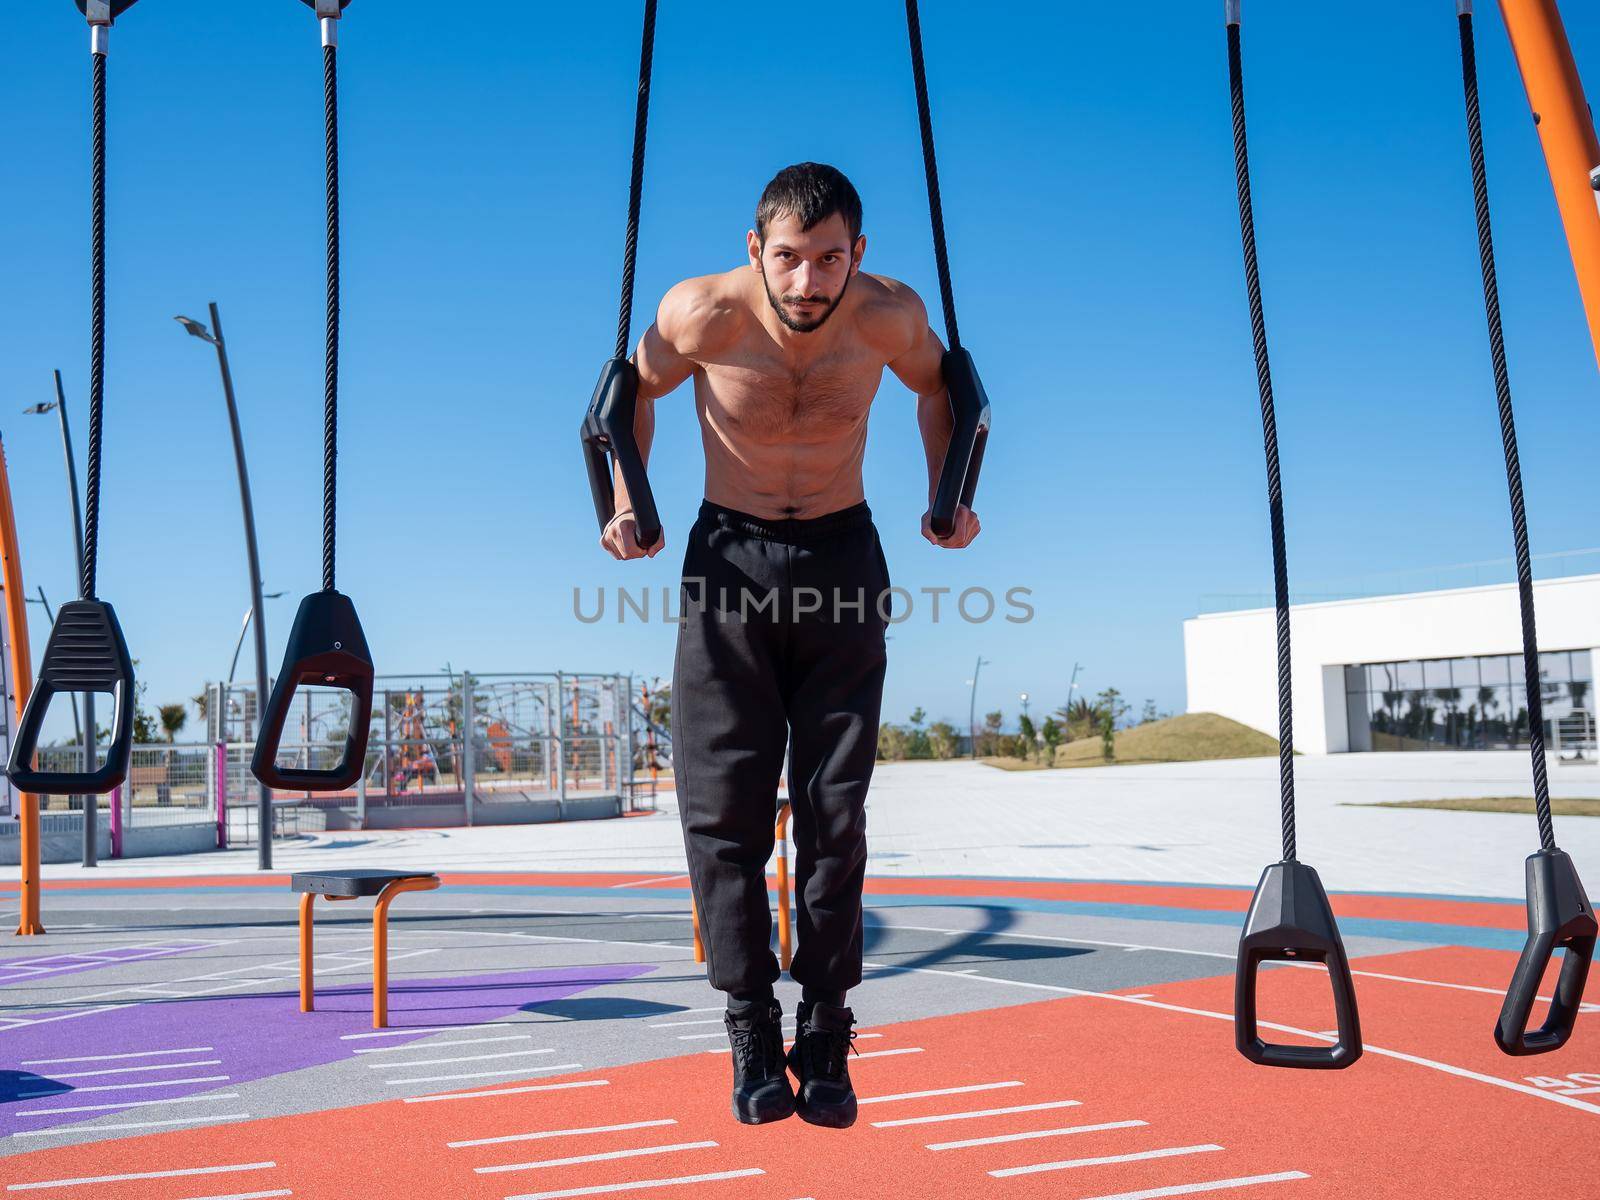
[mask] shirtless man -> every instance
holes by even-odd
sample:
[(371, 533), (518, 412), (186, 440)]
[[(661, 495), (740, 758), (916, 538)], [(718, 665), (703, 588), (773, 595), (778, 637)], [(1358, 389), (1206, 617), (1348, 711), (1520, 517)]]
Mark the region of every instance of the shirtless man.
[[(861, 199), (844, 175), (830, 166), (804, 162), (784, 169), (766, 186), (747, 237), (748, 265), (673, 286), (635, 352), (640, 380), (634, 432), (646, 458), (654, 429), (654, 403), (692, 377), (706, 460), (704, 503), (686, 541), (683, 608), (672, 687), (676, 789), (711, 986), (730, 993), (725, 1022), (734, 1051), (733, 1113), (742, 1123), (760, 1124), (798, 1113), (813, 1124), (842, 1128), (854, 1123), (857, 1107), (847, 1068), (854, 1016), (843, 1000), (862, 975), (862, 894), (866, 860), (865, 798), (875, 759), (884, 671), (889, 575), (863, 491), (862, 469), (869, 411), (886, 365), (916, 396), (930, 507), (954, 424), (941, 370), (942, 347), (915, 292), (900, 282), (862, 272)], [(794, 1047), (785, 1058), (765, 868), (773, 851), (778, 782), (788, 745), (798, 939), (790, 976), (802, 985)], [(655, 555), (666, 539), (643, 550), (619, 472), (616, 513), (600, 542), (618, 560)], [(950, 537), (937, 538), (925, 511), (921, 531), (937, 547), (964, 548), (980, 531), (975, 513), (962, 506)]]

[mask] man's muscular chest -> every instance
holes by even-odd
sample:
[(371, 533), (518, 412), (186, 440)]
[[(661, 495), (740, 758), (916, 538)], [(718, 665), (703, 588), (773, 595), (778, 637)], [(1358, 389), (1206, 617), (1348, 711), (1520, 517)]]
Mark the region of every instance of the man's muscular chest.
[(787, 362), (780, 354), (757, 350), (741, 350), (702, 364), (703, 385), (697, 389), (708, 416), (726, 429), (757, 440), (839, 436), (864, 422), (882, 377), (883, 361), (861, 346), (843, 348), (801, 363)]

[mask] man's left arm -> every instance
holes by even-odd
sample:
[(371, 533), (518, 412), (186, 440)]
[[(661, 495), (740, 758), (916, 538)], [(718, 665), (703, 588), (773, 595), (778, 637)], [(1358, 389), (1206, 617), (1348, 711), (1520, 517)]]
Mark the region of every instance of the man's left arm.
[(924, 447), (928, 474), (928, 510), (923, 514), (922, 533), (932, 544), (946, 548), (966, 547), (980, 532), (980, 524), (975, 513), (966, 505), (958, 505), (954, 529), (948, 537), (939, 538), (931, 529), (931, 508), (954, 429), (954, 420), (941, 365), (945, 349), (940, 339), (928, 324), (924, 307), (918, 298), (908, 292), (906, 318), (910, 335), (908, 348), (888, 363), (889, 368), (903, 384), (917, 396), (917, 416)]

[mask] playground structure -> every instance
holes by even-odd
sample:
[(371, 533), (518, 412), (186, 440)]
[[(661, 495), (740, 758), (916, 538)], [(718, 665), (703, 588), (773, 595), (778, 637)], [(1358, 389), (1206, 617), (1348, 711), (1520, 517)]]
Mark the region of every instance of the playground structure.
[[(654, 809), (658, 780), (670, 757), (670, 736), (649, 686), (626, 675), (586, 673), (441, 673), (434, 675), (378, 677), (365, 767), (357, 785), (339, 792), (273, 791), (274, 837), (341, 829), (497, 824), (609, 817)], [(127, 779), (99, 810), (100, 848), (108, 859), (252, 845), (259, 834), (250, 767), (257, 700), (253, 686), (216, 683), (205, 688), (205, 741), (135, 745)], [(343, 748), (349, 693), (302, 688), (279, 757), (315, 765), (335, 759)], [(82, 796), (40, 796), (38, 818), (45, 861), (76, 861), (82, 833)], [(19, 823), (0, 815), (0, 862), (17, 862)], [(41, 750), (46, 767), (76, 763), (82, 751), (71, 744)]]
[[(338, 791), (278, 790), (274, 802), (317, 811), (330, 829), (457, 825), (618, 815), (652, 803), (653, 792), (645, 772), (651, 746), (660, 744), (666, 733), (648, 720), (637, 699), (642, 692), (630, 675), (591, 673), (485, 673), (445, 671), (433, 675), (377, 676), (365, 760), (355, 785)], [(311, 770), (327, 767), (344, 751), (350, 712), (349, 692), (302, 687), (279, 749), (279, 763)], [(225, 786), (229, 794), (244, 795), (253, 745), (247, 737), (255, 712), (254, 688), (217, 684), (208, 689), (207, 718), (211, 740), (227, 746)]]

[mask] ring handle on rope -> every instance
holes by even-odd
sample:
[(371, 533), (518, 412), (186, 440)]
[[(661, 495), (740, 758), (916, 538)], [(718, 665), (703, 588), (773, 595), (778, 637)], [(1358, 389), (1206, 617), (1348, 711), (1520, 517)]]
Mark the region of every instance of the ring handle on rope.
[[(335, 590), (338, 347), (340, 278), (336, 21), (350, 0), (303, 0), (320, 17), (324, 68), (327, 297), (325, 349), (324, 426), (323, 588), (303, 598), (286, 646), (282, 665), (264, 709), (250, 769), (259, 781), (279, 790), (336, 791), (352, 786), (363, 774), (370, 730), (375, 668), (351, 598)], [(293, 711), (296, 693), (303, 684), (349, 691), (352, 702), (343, 750), (337, 764), (329, 768), (291, 767), (278, 764), (282, 740)]]
[[(1297, 861), (1284, 861), (1268, 866), (1259, 882), (1248, 913), (1239, 946), (1236, 979), (1235, 1028), (1237, 1049), (1249, 1060), (1262, 1065), (1314, 1069), (1343, 1069), (1359, 1059), (1363, 1050), (1355, 992), (1347, 955), (1327, 896), (1315, 869)], [(1323, 964), (1331, 980), (1338, 1031), (1333, 1047), (1272, 1044), (1260, 1039), (1257, 1021), (1257, 989), (1260, 964), (1272, 961)]]
[[(113, 609), (107, 602), (81, 599), (61, 604), (50, 632), (37, 677), (17, 729), (6, 771), (14, 787), (23, 792), (51, 795), (106, 794), (126, 780), (134, 733), (134, 671), (129, 653)], [(86, 771), (42, 771), (33, 766), (45, 718), (53, 697), (59, 693), (110, 692), (115, 706), (105, 764)]]
[[(1362, 1046), (1356, 998), (1348, 961), (1330, 904), (1315, 870), (1296, 860), (1290, 612), (1286, 541), (1278, 438), (1251, 195), (1244, 102), (1240, 0), (1225, 0), (1229, 79), (1241, 240), (1260, 405), (1273, 558), (1279, 712), (1279, 770), (1283, 860), (1267, 868), (1258, 884), (1241, 936), (1236, 967), (1235, 1031), (1237, 1048), (1249, 1061), (1268, 1066), (1315, 1069), (1347, 1068), (1361, 1056)], [(1325, 965), (1332, 984), (1338, 1027), (1337, 1041), (1332, 1047), (1279, 1045), (1265, 1042), (1258, 1035), (1257, 993), (1260, 964), (1269, 961), (1315, 962)]]
[[(1572, 1034), (1600, 928), (1571, 859), (1555, 845), (1543, 735), (1542, 695), (1529, 538), (1499, 298), (1482, 135), (1471, 1), (1458, 0), (1457, 10), (1467, 131), (1487, 328), (1511, 510), (1521, 626), (1530, 757), (1541, 849), (1527, 858), (1525, 870), (1528, 936), (1508, 988), (1494, 1033), (1496, 1044), (1508, 1055), (1523, 1056), (1553, 1051), (1565, 1044)], [(1546, 968), (1557, 948), (1563, 952), (1562, 966), (1545, 1022), (1535, 1031), (1527, 1029)]]
[(581, 434), (593, 502), (602, 533), (616, 515), (612, 460), (621, 474), (633, 508), (638, 545), (647, 549), (660, 540), (661, 525), (644, 463), (634, 432), (639, 377), (635, 364), (624, 357), (612, 357), (604, 365), (582, 427)]
[[(91, 28), (92, 100), (91, 203), (91, 329), (88, 434), (83, 542), (79, 599), (62, 606), (49, 635), (37, 679), (24, 707), (5, 770), (18, 790), (47, 795), (106, 794), (125, 780), (132, 752), (136, 681), (126, 643), (111, 605), (96, 598), (104, 379), (105, 315), (105, 208), (106, 82), (109, 27), (135, 0), (76, 0)], [(38, 744), (53, 696), (65, 692), (110, 692), (114, 701), (111, 736), (104, 765), (98, 765), (98, 737), (90, 732), (89, 769), (80, 771), (41, 771), (35, 766)]]
[(631, 165), (629, 203), (625, 238), (616, 346), (613, 356), (604, 364), (580, 430), (591, 494), (602, 535), (616, 515), (614, 471), (621, 474), (634, 512), (637, 542), (646, 549), (656, 544), (662, 531), (644, 460), (634, 431), (639, 381), (636, 365), (628, 360), (644, 170), (657, 0), (645, 0)]
[[(1597, 921), (1570, 856), (1558, 849), (1538, 851), (1526, 859), (1526, 879), (1528, 936), (1511, 980), (1495, 1030), (1495, 1042), (1507, 1055), (1522, 1056), (1552, 1051), (1564, 1045), (1573, 1033), (1597, 939)], [(1562, 965), (1546, 1018), (1538, 1030), (1528, 1031), (1527, 1025), (1539, 996), (1541, 980), (1553, 955), (1559, 948), (1563, 953)]]
[(959, 506), (971, 507), (978, 481), (991, 421), (991, 407), (971, 356), (961, 345), (948, 257), (917, 0), (906, 0), (906, 19), (920, 129), (936, 268), (949, 347), (940, 364), (954, 421), (930, 512), (930, 528), (937, 537), (947, 537), (954, 531)]
[[(341, 592), (324, 590), (308, 594), (302, 601), (290, 633), (282, 667), (261, 718), (261, 728), (250, 769), (258, 780), (279, 790), (337, 791), (354, 785), (364, 772), (366, 750), (371, 722), (375, 668), (353, 603)], [(351, 710), (343, 749), (337, 765), (326, 769), (280, 766), (277, 761), (284, 732), (293, 713), (295, 693), (301, 684), (340, 689), (351, 693)]]

